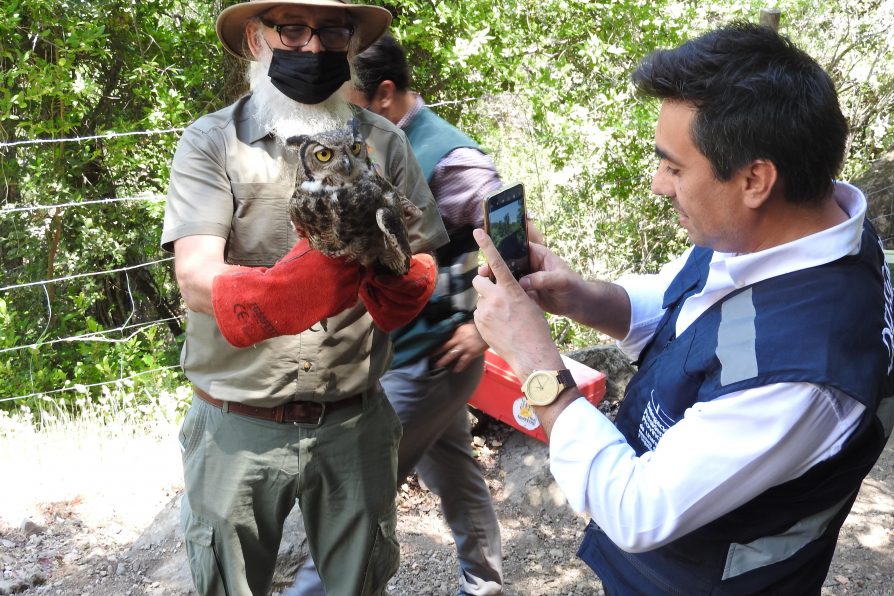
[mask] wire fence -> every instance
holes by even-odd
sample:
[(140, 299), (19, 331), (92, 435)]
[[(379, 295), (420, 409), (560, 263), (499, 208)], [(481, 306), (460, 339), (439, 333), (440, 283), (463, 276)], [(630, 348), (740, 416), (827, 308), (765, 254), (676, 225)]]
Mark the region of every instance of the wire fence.
[[(185, 316), (179, 315), (138, 322), (130, 322), (139, 309), (138, 301), (131, 287), (129, 272), (136, 270), (172, 262), (172, 256), (133, 265), (39, 280), (0, 287), (0, 300), (4, 299), (3, 294), (22, 289), (38, 287), (43, 289), (46, 324), (37, 341), (21, 343), (0, 349), (0, 357), (8, 357), (15, 353), (52, 349), (57, 345), (76, 342), (87, 343), (124, 344), (150, 329), (155, 328), (167, 329), (170, 322), (185, 323)], [(113, 275), (118, 273), (125, 273), (127, 281), (127, 294), (130, 304), (130, 310), (123, 324), (116, 327), (94, 330), (85, 329), (81, 332), (59, 337), (49, 337), (51, 333), (51, 323), (54, 319), (52, 302), (47, 287), (61, 282)], [(96, 387), (118, 384), (125, 380), (180, 368), (173, 364), (131, 374), (122, 363), (117, 377), (100, 382), (88, 383), (78, 383), (66, 378), (65, 386), (47, 390), (27, 391), (17, 395), (0, 398), (0, 403), (14, 401), (22, 401), (41, 396), (49, 396)]]
[[(183, 314), (134, 322), (136, 311), (151, 311), (141, 305), (131, 286), (131, 274), (140, 270), (161, 266), (170, 266), (174, 257), (165, 256), (123, 266), (74, 273), (67, 275), (0, 285), (0, 301), (17, 291), (38, 288), (42, 290), (46, 324), (36, 340), (18, 342), (14, 345), (0, 348), (0, 357), (7, 358), (19, 353), (52, 350), (62, 344), (79, 343), (124, 344), (153, 328), (167, 328), (170, 323), (184, 324), (185, 320)], [(97, 329), (87, 328), (86, 316), (81, 329), (74, 333), (52, 337), (54, 316), (50, 287), (65, 282), (82, 282), (90, 278), (101, 278), (120, 274), (126, 279), (126, 297), (130, 310), (122, 324), (112, 327)], [(65, 374), (66, 378), (60, 386), (44, 389), (21, 387), (17, 394), (0, 398), (0, 403), (21, 402), (35, 398), (50, 399), (69, 392), (84, 392), (90, 389), (111, 386), (121, 386), (127, 381), (150, 375), (168, 374), (180, 368), (176, 363), (162, 362), (160, 366), (134, 372), (121, 364), (116, 376), (95, 382), (83, 383), (71, 377), (70, 371)], [(110, 204), (163, 203), (166, 197), (156, 194), (147, 194), (138, 196), (110, 197), (89, 200), (19, 205), (9, 204), (0, 206), (0, 218), (39, 212), (57, 213), (69, 209), (88, 209)], [(183, 127), (127, 132), (110, 131), (102, 134), (48, 139), (31, 139), (0, 142), (0, 149), (66, 143), (77, 143), (99, 139), (122, 137), (162, 135), (183, 132)]]
[[(126, 266), (74, 273), (67, 275), (0, 285), (0, 301), (11, 292), (37, 288), (42, 290), (45, 325), (36, 340), (22, 341), (10, 346), (0, 347), (0, 357), (8, 358), (32, 351), (52, 350), (60, 345), (76, 343), (125, 343), (152, 328), (165, 327), (170, 323), (185, 324), (184, 314), (138, 322), (131, 322), (135, 312), (141, 308), (130, 286), (130, 273), (140, 269), (169, 264), (173, 261), (173, 257), (164, 257)], [(127, 299), (130, 303), (130, 312), (123, 324), (100, 330), (83, 329), (75, 333), (53, 337), (52, 323), (54, 315), (50, 286), (67, 282), (76, 282), (124, 273), (127, 280)], [(142, 203), (160, 203), (165, 201), (165, 196), (149, 194), (140, 196), (110, 197), (76, 201), (0, 205), (0, 218), (44, 212), (51, 215), (66, 209), (86, 209), (113, 204)], [(150, 374), (166, 373), (179, 368), (175, 363), (131, 375), (122, 367), (119, 375), (101, 382), (79, 383), (74, 379), (67, 378), (64, 386), (43, 390), (29, 390), (23, 387), (17, 395), (0, 397), (0, 402), (21, 402), (35, 398), (46, 398), (74, 391), (119, 384), (124, 380)], [(0, 142), (0, 150), (49, 145), (71, 144), (125, 137), (163, 135), (181, 133), (184, 127), (172, 127), (160, 129), (125, 132), (110, 131), (98, 134), (57, 138), (23, 139)], [(433, 103), (430, 107), (446, 106), (479, 101), (470, 97)]]
[[(164, 257), (126, 266), (85, 272), (0, 286), (0, 302), (6, 293), (24, 289), (38, 287), (43, 290), (47, 324), (37, 341), (28, 341), (0, 349), (0, 355), (7, 355), (20, 352), (51, 349), (61, 344), (77, 342), (124, 343), (152, 328), (165, 327), (171, 323), (183, 324), (185, 317), (181, 314), (138, 322), (130, 322), (138, 308), (137, 299), (130, 287), (130, 273), (142, 269), (158, 266), (166, 266), (173, 261), (173, 257)], [(131, 311), (123, 323), (114, 327), (97, 330), (85, 329), (81, 332), (59, 337), (48, 337), (51, 333), (50, 325), (53, 318), (53, 307), (48, 288), (53, 284), (106, 276), (124, 273), (128, 282), (127, 295), (130, 301)], [(142, 376), (166, 373), (179, 369), (178, 364), (162, 362), (162, 366), (134, 373), (121, 368), (117, 376), (103, 381), (90, 383), (78, 383), (68, 378), (62, 386), (40, 391), (30, 391), (24, 388), (22, 394), (0, 398), (0, 402), (18, 402), (34, 398), (47, 398), (68, 392), (119, 384)], [(101, 198), (90, 200), (54, 203), (21, 205), (5, 205), (0, 208), (0, 219), (15, 214), (76, 208), (90, 208), (117, 203), (159, 203), (165, 200), (164, 196), (152, 194), (138, 196)], [(183, 128), (164, 129), (129, 132), (112, 132), (96, 135), (54, 139), (41, 139), (0, 142), (0, 148), (69, 142), (78, 142), (124, 136), (169, 134), (181, 132)], [(890, 192), (894, 187), (893, 183), (872, 189), (873, 194), (881, 195)], [(894, 220), (894, 210), (871, 218), (877, 223), (887, 220)], [(473, 98), (431, 104), (438, 105), (472, 101)], [(886, 243), (894, 239), (894, 234), (883, 238)]]
[(21, 140), (5, 142), (0, 142), (0, 149), (4, 148), (30, 145), (51, 144), (70, 142), (81, 142), (89, 140), (108, 139), (119, 137), (136, 136), (148, 136), (178, 132), (182, 132), (184, 128), (180, 127), (178, 128), (172, 128), (143, 131), (121, 132), (109, 131), (103, 134), (63, 138), (45, 139)]
[(83, 207), (95, 205), (137, 201), (158, 202), (164, 202), (165, 196), (155, 195), (153, 196), (130, 197), (108, 198), (55, 204), (39, 205), (31, 205), (16, 207), (7, 205), (0, 208), (0, 215), (24, 212), (32, 212), (73, 207)]
[[(125, 343), (150, 329), (167, 327), (170, 323), (185, 324), (185, 317), (182, 313), (174, 316), (154, 318), (146, 321), (132, 322), (135, 312), (152, 310), (137, 304), (138, 300), (131, 288), (130, 272), (157, 266), (169, 266), (174, 257), (164, 257), (126, 266), (72, 273), (67, 275), (0, 285), (0, 303), (12, 292), (34, 289), (41, 289), (45, 323), (37, 339), (19, 341), (12, 345), (0, 347), (0, 359), (32, 352), (52, 350), (64, 344), (81, 343)], [(89, 279), (123, 274), (127, 281), (127, 300), (130, 304), (130, 311), (122, 324), (98, 330), (84, 328), (74, 333), (53, 336), (54, 302), (51, 296), (51, 286), (69, 282), (83, 282)], [(138, 196), (110, 197), (76, 201), (0, 205), (0, 218), (44, 212), (53, 215), (67, 209), (88, 209), (113, 204), (146, 203), (163, 203), (166, 197), (156, 194)], [(125, 380), (152, 374), (168, 373), (179, 368), (175, 363), (164, 363), (167, 365), (131, 374), (122, 366), (118, 375), (100, 382), (80, 383), (76, 379), (66, 378), (64, 385), (45, 390), (23, 387), (16, 395), (0, 397), (0, 403), (25, 401), (36, 398), (48, 398), (69, 392), (120, 384)], [(0, 142), (0, 150), (52, 145), (71, 144), (125, 137), (177, 134), (183, 131), (183, 126), (159, 129), (124, 132), (110, 131), (98, 134), (57, 138), (22, 139)], [(433, 103), (429, 107), (446, 106), (479, 101), (470, 97)]]
[(121, 376), (116, 379), (107, 381), (85, 384), (75, 384), (71, 386), (16, 396), (12, 397), (0, 398), (0, 402), (18, 401), (38, 397), (47, 397), (65, 392), (77, 391), (81, 392), (91, 388), (115, 385), (119, 385), (125, 381), (133, 379), (150, 374), (154, 374), (179, 368), (179, 365), (170, 365), (139, 372), (131, 375)]
[(168, 257), (134, 265), (101, 271), (89, 272), (54, 278), (4, 286), (0, 287), (0, 292), (16, 289), (37, 286), (73, 280), (83, 278), (129, 271), (161, 263), (173, 261), (173, 257)]

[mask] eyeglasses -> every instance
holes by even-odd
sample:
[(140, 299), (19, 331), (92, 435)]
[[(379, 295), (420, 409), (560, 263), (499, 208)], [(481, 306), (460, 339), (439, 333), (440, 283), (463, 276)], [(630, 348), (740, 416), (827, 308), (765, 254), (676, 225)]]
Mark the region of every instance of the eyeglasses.
[(261, 19), (264, 25), (273, 29), (277, 32), (283, 45), (290, 48), (302, 48), (309, 44), (313, 36), (317, 35), (324, 48), (335, 51), (345, 50), (354, 34), (354, 29), (350, 26), (330, 26), (315, 28), (306, 25), (290, 24), (277, 24)]

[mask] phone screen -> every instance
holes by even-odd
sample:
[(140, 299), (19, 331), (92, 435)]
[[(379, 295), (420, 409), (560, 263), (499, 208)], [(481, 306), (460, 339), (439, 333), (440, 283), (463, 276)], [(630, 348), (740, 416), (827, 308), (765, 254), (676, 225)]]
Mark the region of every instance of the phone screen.
[(526, 213), (524, 197), (524, 187), (520, 184), (515, 184), (499, 190), (487, 197), (485, 204), (485, 229), (493, 241), (501, 256), (507, 264), (517, 280), (530, 272), (529, 250), (526, 223)]

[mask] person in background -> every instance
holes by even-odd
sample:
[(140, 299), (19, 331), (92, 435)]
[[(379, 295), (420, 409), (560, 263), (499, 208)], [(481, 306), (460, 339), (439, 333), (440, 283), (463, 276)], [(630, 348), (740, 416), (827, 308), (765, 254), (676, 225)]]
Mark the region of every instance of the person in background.
[[(423, 99), (410, 89), (410, 73), (404, 51), (388, 33), (354, 59), (354, 87), (349, 95), (352, 102), (387, 118), (404, 131), (428, 181), (451, 240), (438, 250), (439, 280), (433, 297), (416, 320), (391, 333), (395, 352), (390, 370), (381, 378), (384, 391), (399, 417), (404, 431), (398, 450), (398, 483), (415, 469), (423, 482), (439, 497), (444, 518), (454, 537), (459, 561), (459, 594), (482, 595), (502, 594), (502, 559), (499, 527), (488, 486), (471, 451), (471, 434), (466, 405), (482, 376), (485, 345), (471, 319), (477, 296), (470, 284), (478, 266), (478, 248), (472, 236), (472, 229), (483, 224), (483, 198), (501, 185), (493, 161), (482, 151), (476, 142), (425, 107)], [(322, 594), (310, 557), (286, 595)]]
[(400, 561), (396, 534), (396, 453), (401, 427), (378, 382), (392, 356), (387, 332), (412, 320), (426, 304), (436, 282), (436, 267), (430, 255), (414, 255), (407, 275), (377, 275), (350, 260), (324, 256), (295, 235), (287, 207), (295, 187), (298, 157), (285, 140), (296, 134), (311, 135), (347, 126), (353, 120), (369, 147), (378, 170), (420, 209), (407, 223), (413, 252), (433, 252), (448, 239), (421, 170), (402, 133), (387, 120), (350, 105), (338, 91), (350, 78), (349, 57), (371, 45), (387, 28), (392, 18), (386, 9), (338, 0), (252, 0), (227, 7), (217, 18), (217, 33), (227, 51), (247, 60), (251, 92), (228, 107), (200, 118), (184, 131), (173, 160), (162, 238), (163, 248), (174, 251), (176, 277), (189, 312), (181, 363), (196, 395), (181, 427), (185, 488), (182, 504), (182, 521), (193, 580), (199, 594), (240, 595), (269, 593), (284, 520), (298, 499), (310, 547), (329, 594), (347, 596), (383, 594)]
[[(651, 191), (669, 200), (694, 246), (656, 274), (628, 276), (615, 283), (585, 281), (543, 246), (532, 246), (533, 273), (516, 283), (484, 232), (474, 232), (488, 262), (473, 282), (481, 296), (474, 318), (483, 337), (525, 382), (525, 392), (549, 436), (551, 472), (574, 508), (592, 517), (578, 555), (598, 574), (607, 594), (820, 594), (841, 528), (864, 478), (880, 454), (894, 423), (892, 286), (879, 238), (865, 218), (867, 200), (857, 188), (834, 180), (844, 160), (847, 128), (831, 78), (814, 60), (772, 29), (736, 22), (671, 49), (651, 53), (636, 70), (632, 79), (641, 93), (662, 100), (654, 138), (658, 164)], [(612, 335), (639, 365), (613, 424), (583, 398), (566, 375), (541, 310), (561, 314)]]

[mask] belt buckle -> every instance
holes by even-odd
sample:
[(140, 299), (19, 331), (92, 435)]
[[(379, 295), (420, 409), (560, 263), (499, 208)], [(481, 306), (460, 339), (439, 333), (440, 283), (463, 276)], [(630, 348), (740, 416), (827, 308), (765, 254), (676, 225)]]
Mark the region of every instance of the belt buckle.
[(317, 403), (320, 407), (320, 412), (318, 417), (316, 421), (308, 421), (304, 422), (298, 421), (293, 421), (293, 425), (297, 426), (306, 425), (321, 426), (326, 410), (326, 402), (307, 402), (310, 403)]

